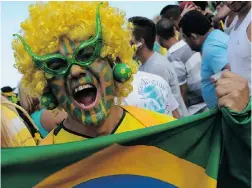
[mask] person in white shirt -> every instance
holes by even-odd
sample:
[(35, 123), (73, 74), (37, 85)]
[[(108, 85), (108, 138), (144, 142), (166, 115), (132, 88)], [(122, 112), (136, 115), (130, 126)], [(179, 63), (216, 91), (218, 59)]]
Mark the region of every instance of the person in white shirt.
[(133, 38), (131, 42), (132, 44), (137, 46), (136, 55), (142, 64), (139, 69), (139, 70), (160, 76), (168, 83), (171, 89), (173, 95), (179, 103), (179, 111), (181, 118), (188, 115), (187, 109), (182, 98), (178, 82), (177, 76), (174, 69), (173, 65), (167, 60), (165, 56), (163, 56), (158, 53), (153, 51), (154, 44), (156, 36), (156, 32), (155, 25), (153, 21), (147, 18), (141, 17), (133, 17), (128, 20), (134, 25), (133, 34)]
[(180, 118), (180, 115), (178, 111), (179, 104), (178, 103), (174, 97), (171, 91), (171, 89), (167, 82), (161, 77), (156, 75), (140, 71), (139, 71), (134, 75), (134, 79), (132, 84), (133, 86), (133, 90), (131, 94), (126, 98), (124, 99), (123, 104), (126, 105), (136, 106), (142, 108), (161, 113), (169, 115), (171, 115), (175, 118)]
[(224, 19), (224, 23), (223, 30), (224, 32), (229, 35), (232, 30), (238, 19), (238, 15), (237, 17), (236, 12), (231, 11), (231, 9), (226, 5), (228, 4), (224, 2), (220, 2), (218, 6), (216, 8), (217, 14), (214, 16), (213, 21), (214, 25), (218, 25), (222, 19), (223, 21)]
[(158, 41), (160, 45), (168, 50), (167, 57), (168, 59), (174, 66), (178, 79), (182, 96), (187, 107), (189, 115), (192, 115), (206, 110), (207, 106), (204, 102), (202, 95), (201, 88), (201, 56), (199, 52), (192, 51), (188, 44), (182, 40), (177, 40), (175, 34), (175, 27), (173, 21), (168, 19), (163, 18), (157, 22), (156, 27)]
[(227, 4), (229, 8), (233, 11), (237, 13), (238, 19), (233, 29), (230, 34), (230, 37), (228, 45), (228, 52), (227, 50), (228, 57), (228, 61), (230, 65), (231, 69), (231, 71), (239, 75), (248, 80), (248, 82), (250, 90), (250, 96), (251, 94), (251, 18), (251, 2), (249, 1), (228, 1)]

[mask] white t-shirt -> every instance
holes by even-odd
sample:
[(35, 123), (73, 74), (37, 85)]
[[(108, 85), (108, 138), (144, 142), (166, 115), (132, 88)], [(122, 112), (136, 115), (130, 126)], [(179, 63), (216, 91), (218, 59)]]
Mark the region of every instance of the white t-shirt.
[(133, 86), (133, 90), (131, 94), (126, 98), (124, 99), (123, 104), (128, 105), (135, 106), (157, 112), (165, 114), (172, 115), (172, 111), (176, 110), (179, 106), (179, 105), (172, 93), (169, 85), (162, 77), (152, 74), (140, 71), (138, 71), (134, 76), (134, 80), (132, 84)]
[(180, 114), (180, 117), (184, 117), (188, 116), (188, 112), (181, 94), (177, 76), (175, 72), (173, 64), (169, 62), (169, 61), (166, 57), (154, 52), (152, 56), (143, 64), (139, 67), (139, 70), (145, 72), (159, 76), (163, 78), (169, 85), (171, 89), (171, 91), (176, 100), (179, 104), (179, 106), (178, 110)]

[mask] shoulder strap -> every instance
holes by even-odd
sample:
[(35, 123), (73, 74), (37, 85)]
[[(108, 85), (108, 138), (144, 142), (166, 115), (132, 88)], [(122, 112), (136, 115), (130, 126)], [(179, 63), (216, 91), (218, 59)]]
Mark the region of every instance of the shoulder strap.
[(41, 146), (42, 145), (50, 145), (54, 144), (54, 130), (52, 130), (40, 143), (39, 145)]
[(244, 20), (245, 21), (246, 31), (249, 24), (250, 24), (252, 19), (251, 16), (251, 9), (246, 16)]
[(147, 111), (140, 108), (138, 108), (134, 106), (120, 106), (124, 109), (135, 118), (142, 124), (146, 127), (149, 127), (155, 125), (160, 124), (160, 122), (150, 114), (148, 114), (145, 112)]

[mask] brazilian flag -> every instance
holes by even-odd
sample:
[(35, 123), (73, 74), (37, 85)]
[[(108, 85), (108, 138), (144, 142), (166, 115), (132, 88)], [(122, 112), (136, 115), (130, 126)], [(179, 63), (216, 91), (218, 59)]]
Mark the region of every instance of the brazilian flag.
[(250, 103), (242, 113), (236, 113), (224, 108), (220, 111), (214, 110), (165, 124), (134, 131), (91, 139), (84, 141), (56, 145), (19, 148), (2, 149), (2, 186), (8, 188), (50, 187), (55, 188), (68, 187), (85, 188), (128, 188), (135, 187), (139, 188), (146, 187), (157, 188), (155, 187), (168, 188), (213, 188), (217, 187), (226, 188), (243, 188), (250, 187), (251, 181), (250, 175), (251, 167), (251, 129), (250, 125), (251, 121), (251, 110)]

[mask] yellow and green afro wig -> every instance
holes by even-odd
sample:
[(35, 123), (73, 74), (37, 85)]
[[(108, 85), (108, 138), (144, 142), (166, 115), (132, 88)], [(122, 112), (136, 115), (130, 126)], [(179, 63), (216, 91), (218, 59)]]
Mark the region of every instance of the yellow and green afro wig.
[[(99, 3), (100, 2), (58, 2), (54, 2), (42, 3), (30, 5), (29, 10), (30, 16), (21, 25), (24, 40), (30, 47), (33, 52), (39, 55), (44, 55), (54, 53), (58, 51), (60, 39), (63, 37), (67, 37), (72, 41), (85, 41), (95, 34), (96, 30), (96, 9)], [(121, 61), (129, 66), (134, 74), (137, 70), (137, 63), (132, 58), (136, 50), (129, 44), (132, 36), (132, 25), (127, 22), (124, 12), (120, 12), (118, 9), (110, 7), (108, 3), (104, 2), (100, 7), (100, 11), (102, 30), (103, 45), (100, 57), (104, 58), (108, 57), (116, 62), (116, 59), (120, 59)], [(14, 39), (12, 44), (13, 46), (17, 69), (24, 75), (22, 81), (25, 87), (30, 88), (32, 95), (41, 96), (47, 84), (45, 73), (37, 68), (22, 44), (18, 39)], [(132, 78), (124, 83), (116, 83), (116, 94), (119, 99), (127, 96), (132, 90), (131, 82), (134, 79)]]

